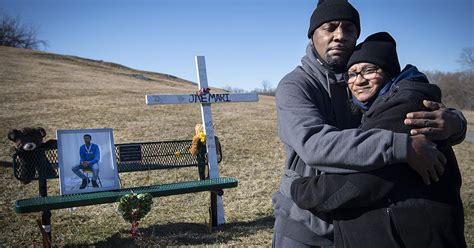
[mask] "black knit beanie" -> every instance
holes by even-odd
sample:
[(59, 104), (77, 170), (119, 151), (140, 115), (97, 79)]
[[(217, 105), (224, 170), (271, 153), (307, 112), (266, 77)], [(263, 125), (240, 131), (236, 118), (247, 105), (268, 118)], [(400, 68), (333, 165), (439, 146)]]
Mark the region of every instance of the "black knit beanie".
[(312, 15), (310, 20), (310, 24), (308, 32), (308, 38), (311, 38), (314, 31), (316, 29), (324, 23), (331, 21), (338, 20), (346, 20), (350, 21), (355, 24), (358, 31), (358, 36), (360, 33), (360, 20), (358, 11), (346, 0), (319, 0), (318, 4)]
[(400, 66), (397, 54), (396, 47), (396, 43), (392, 36), (386, 32), (379, 32), (369, 36), (361, 43), (356, 46), (348, 62), (347, 67), (348, 68), (357, 63), (363, 62), (375, 64), (376, 65), (383, 69), (386, 74), (390, 77), (394, 77), (400, 73)]

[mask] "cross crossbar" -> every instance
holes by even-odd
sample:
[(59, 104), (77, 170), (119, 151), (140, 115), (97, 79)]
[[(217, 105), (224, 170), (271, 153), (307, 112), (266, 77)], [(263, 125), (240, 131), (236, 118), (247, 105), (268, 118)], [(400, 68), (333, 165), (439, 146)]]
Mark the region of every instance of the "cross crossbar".
[(180, 94), (172, 95), (174, 94), (151, 95), (146, 95), (146, 104), (149, 105), (177, 104), (192, 104), (196, 103), (207, 104), (221, 103), (242, 102), (254, 102), (258, 101), (258, 95), (255, 93), (238, 93), (234, 94), (224, 93), (219, 93), (213, 94), (209, 93), (201, 94), (196, 93), (192, 94)]

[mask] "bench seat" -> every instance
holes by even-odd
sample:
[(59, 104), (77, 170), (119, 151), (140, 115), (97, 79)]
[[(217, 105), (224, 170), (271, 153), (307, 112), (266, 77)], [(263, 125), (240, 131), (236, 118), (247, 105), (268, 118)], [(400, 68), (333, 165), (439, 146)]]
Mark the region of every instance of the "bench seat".
[(132, 192), (139, 194), (140, 193), (149, 193), (154, 197), (158, 197), (206, 191), (214, 191), (227, 188), (237, 187), (238, 181), (233, 178), (226, 177), (224, 178), (220, 178), (181, 182), (158, 185), (145, 186), (108, 191), (57, 196), (38, 197), (19, 200), (15, 202), (15, 211), (18, 213), (26, 213), (74, 207), (100, 204), (117, 202), (123, 196)]

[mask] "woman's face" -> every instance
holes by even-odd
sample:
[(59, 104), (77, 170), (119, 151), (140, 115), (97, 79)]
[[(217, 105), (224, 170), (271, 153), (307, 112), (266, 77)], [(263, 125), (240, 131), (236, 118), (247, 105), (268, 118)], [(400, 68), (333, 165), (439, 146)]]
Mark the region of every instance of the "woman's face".
[(346, 79), (350, 90), (354, 97), (361, 102), (366, 102), (377, 95), (379, 91), (385, 84), (388, 80), (384, 75), (383, 70), (377, 66), (373, 64), (369, 63), (358, 63), (351, 66), (348, 71), (346, 75)]

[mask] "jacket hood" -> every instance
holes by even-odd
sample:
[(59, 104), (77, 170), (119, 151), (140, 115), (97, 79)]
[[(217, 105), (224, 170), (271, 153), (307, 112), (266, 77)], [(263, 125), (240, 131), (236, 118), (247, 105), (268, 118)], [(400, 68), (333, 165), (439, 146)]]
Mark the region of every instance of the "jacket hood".
[(346, 84), (342, 73), (337, 74), (319, 57), (312, 44), (312, 42), (309, 42), (306, 48), (306, 55), (301, 59), (301, 63), (303, 70), (315, 80), (321, 82), (326, 91), (331, 95), (330, 88), (329, 84), (333, 83), (342, 84)]
[(411, 81), (410, 88), (416, 90), (425, 94), (440, 102), (441, 100), (441, 92), (436, 85), (429, 84), (429, 81), (425, 74), (424, 74), (417, 69), (417, 67), (410, 64), (408, 64), (401, 72), (398, 76), (392, 79), (389, 84), (385, 85), (379, 93), (379, 96), (383, 95), (398, 85), (403, 81)]

